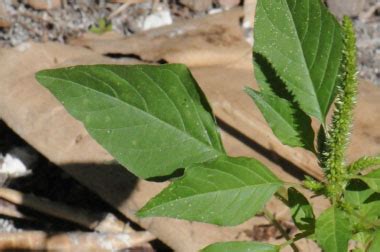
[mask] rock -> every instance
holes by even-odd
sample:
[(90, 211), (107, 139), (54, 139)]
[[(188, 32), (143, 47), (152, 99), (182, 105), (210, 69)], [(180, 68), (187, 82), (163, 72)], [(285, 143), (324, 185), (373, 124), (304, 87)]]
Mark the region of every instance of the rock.
[(152, 14), (148, 15), (144, 20), (142, 28), (144, 31), (147, 30), (160, 27), (163, 26), (172, 24), (173, 21), (171, 15), (169, 8), (166, 5), (162, 4), (157, 4), (156, 8), (155, 9)]
[(229, 9), (236, 6), (240, 4), (240, 0), (218, 0), (219, 4), (223, 7), (221, 8), (228, 9)]
[(48, 10), (57, 8), (61, 7), (61, 0), (27, 0), (26, 2), (33, 8), (39, 10)]
[(212, 0), (180, 0), (179, 2), (184, 5), (195, 11), (199, 12), (206, 11), (212, 6)]
[(345, 1), (339, 0), (327, 0), (327, 4), (332, 13), (339, 18), (341, 18), (345, 15), (352, 17), (354, 17), (358, 16), (363, 9), (365, 4), (366, 0), (343, 0)]

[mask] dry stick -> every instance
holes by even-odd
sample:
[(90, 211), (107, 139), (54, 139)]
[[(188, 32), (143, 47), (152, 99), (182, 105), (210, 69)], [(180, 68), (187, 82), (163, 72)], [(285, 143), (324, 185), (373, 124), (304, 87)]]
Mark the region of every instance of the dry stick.
[(33, 218), (30, 217), (25, 215), (19, 211), (15, 205), (9, 202), (2, 199), (0, 199), (0, 215), (9, 217), (13, 218), (22, 219), (28, 219), (32, 220)]
[(14, 204), (30, 208), (36, 211), (58, 218), (72, 222), (92, 230), (95, 230), (101, 232), (122, 232), (127, 231), (132, 231), (128, 225), (118, 219), (112, 214), (108, 213), (105, 217), (101, 214), (95, 214), (85, 210), (65, 205), (61, 203), (53, 202), (47, 199), (38, 197), (30, 194), (26, 194), (7, 188), (0, 188), (0, 197)]
[(369, 20), (380, 7), (380, 2), (372, 6), (365, 12), (359, 15), (359, 19), (364, 23), (368, 22)]
[(123, 4), (109, 15), (107, 19), (108, 20), (110, 20), (118, 15), (131, 5), (134, 4), (146, 2), (148, 0), (123, 0), (124, 4)]
[(276, 219), (275, 217), (271, 212), (264, 208), (263, 212), (265, 217), (278, 229), (281, 234), (286, 240), (290, 242), (290, 244), (289, 244), (292, 248), (294, 252), (299, 252), (299, 250), (297, 246), (293, 243), (289, 241), (293, 241), (292, 240), (289, 236), (287, 232), (285, 231), (281, 225)]
[[(148, 248), (147, 243), (155, 239), (153, 235), (146, 231), (140, 232), (136, 232), (132, 234), (102, 233), (93, 233), (73, 232), (58, 234), (52, 234), (39, 231), (30, 231), (26, 232), (1, 233), (0, 238), (0, 250), (37, 250), (70, 251), (117, 251), (131, 248), (135, 248), (140, 246)], [(153, 251), (152, 249), (145, 251)]]

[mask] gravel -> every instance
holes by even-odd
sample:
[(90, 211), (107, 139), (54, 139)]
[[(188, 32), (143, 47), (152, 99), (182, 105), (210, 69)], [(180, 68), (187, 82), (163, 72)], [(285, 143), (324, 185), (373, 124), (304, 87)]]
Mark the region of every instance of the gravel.
[[(17, 46), (29, 40), (42, 42), (49, 41), (58, 41), (64, 44), (68, 38), (78, 36), (86, 32), (100, 20), (106, 18), (112, 13), (122, 6), (120, 3), (105, 3), (102, 1), (95, 5), (93, 0), (84, 1), (82, 0), (67, 0), (67, 5), (63, 8), (43, 11), (34, 9), (20, 0), (17, 5), (13, 4), (11, 0), (5, 0), (5, 6), (10, 18), (12, 24), (9, 29), (0, 29), (0, 46)], [(126, 36), (138, 32), (145, 30), (150, 27), (149, 20), (154, 20), (154, 23), (159, 23), (161, 17), (162, 25), (169, 24), (177, 19), (190, 18), (204, 15), (204, 12), (194, 11), (187, 7), (177, 3), (177, 1), (162, 1), (160, 8), (153, 9), (151, 4), (143, 3), (130, 6), (110, 20), (114, 30)], [(357, 17), (354, 19), (358, 40), (358, 51), (359, 73), (359, 78), (369, 80), (376, 85), (380, 85), (380, 10), (376, 10), (369, 18), (364, 19)], [(366, 13), (371, 7), (379, 3), (379, 0), (367, 0), (366, 5), (362, 13)]]
[[(380, 86), (380, 8), (367, 18), (364, 19), (359, 17), (355, 19), (355, 25), (357, 33), (358, 58), (359, 64), (359, 76), (360, 78), (369, 80), (375, 84)], [(370, 8), (376, 4), (379, 4), (379, 0), (369, 0), (365, 9), (362, 13), (367, 13)]]

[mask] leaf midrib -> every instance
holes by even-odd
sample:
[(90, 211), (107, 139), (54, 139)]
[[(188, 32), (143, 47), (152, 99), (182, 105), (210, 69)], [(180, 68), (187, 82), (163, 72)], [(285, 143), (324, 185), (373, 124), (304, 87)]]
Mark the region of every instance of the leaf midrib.
[(208, 147), (206, 148), (211, 149), (215, 152), (220, 155), (223, 154), (221, 151), (215, 148), (211, 145), (209, 145), (191, 135), (186, 131), (182, 131), (176, 127), (160, 119), (137, 107), (123, 101), (115, 97), (108, 94), (103, 93), (95, 89), (85, 86), (84, 86), (79, 83), (65, 79), (49, 76), (44, 75), (40, 75), (39, 78), (45, 78), (50, 79), (57, 80), (70, 83), (89, 90), (104, 96), (106, 96), (117, 103), (120, 103), (125, 106), (128, 106), (143, 113), (144, 115), (168, 126), (169, 127), (174, 129), (182, 134), (187, 136), (189, 138), (194, 139), (202, 145)]
[[(300, 57), (302, 61), (303, 62), (299, 62), (302, 64), (303, 68), (307, 70), (306, 72), (309, 79), (309, 83), (311, 83), (312, 89), (311, 89), (313, 93), (312, 94), (315, 98), (316, 103), (317, 101), (318, 107), (318, 112), (321, 117), (321, 119), (323, 118), (323, 114), (321, 109), (321, 105), (318, 99), (318, 96), (316, 90), (314, 86), (314, 83), (311, 78), (310, 72), (307, 66), (304, 52), (297, 29), (296, 29), (293, 15), (291, 13), (290, 7), (286, 0), (283, 0), (282, 1), (283, 5), (285, 1), (285, 4), (288, 11), (288, 15), (290, 16), (292, 21), (291, 22), (290, 21), (292, 30), (294, 31), (297, 37), (296, 42), (299, 49), (302, 55), (302, 57)], [(266, 9), (260, 0), (259, 3), (261, 3), (262, 7), (267, 18), (275, 29), (279, 30), (277, 27), (269, 17), (269, 16)], [(304, 90), (303, 90), (296, 86), (292, 86), (295, 88), (299, 89), (304, 92), (306, 91)]]
[[(319, 101), (317, 91), (315, 88), (314, 83), (311, 77), (310, 72), (310, 71), (307, 66), (305, 55), (301, 42), (301, 37), (300, 39), (298, 31), (296, 28), (294, 18), (288, 4), (286, 0), (282, 0), (286, 2), (287, 10), (288, 8), (288, 13), (290, 16), (292, 20), (291, 24), (294, 31), (298, 39), (297, 40), (297, 44), (300, 49), (302, 53), (302, 58), (303, 64), (305, 67), (303, 68), (306, 68), (310, 82), (312, 85), (312, 89), (316, 98), (318, 105), (319, 112), (323, 119), (323, 115), (321, 105)], [(307, 23), (309, 23), (309, 17), (308, 15)], [(318, 41), (319, 41), (320, 44), (320, 38)], [(308, 1), (310, 0), (305, 0)]]
[[(182, 201), (187, 200), (190, 198), (195, 198), (202, 197), (206, 195), (208, 195), (212, 196), (213, 194), (222, 193), (227, 193), (233, 191), (240, 190), (244, 190), (248, 188), (257, 189), (258, 187), (262, 187), (266, 186), (268, 187), (279, 186), (282, 184), (278, 182), (277, 183), (273, 182), (269, 183), (261, 183), (253, 185), (247, 185), (239, 187), (227, 189), (212, 191), (208, 192), (196, 193), (196, 194), (185, 197), (180, 198), (171, 200), (166, 202), (162, 204), (159, 204), (141, 212), (147, 212), (152, 211), (155, 209), (160, 208), (166, 205), (169, 205), (173, 203)], [(194, 188), (190, 187), (188, 187), (192, 189)]]

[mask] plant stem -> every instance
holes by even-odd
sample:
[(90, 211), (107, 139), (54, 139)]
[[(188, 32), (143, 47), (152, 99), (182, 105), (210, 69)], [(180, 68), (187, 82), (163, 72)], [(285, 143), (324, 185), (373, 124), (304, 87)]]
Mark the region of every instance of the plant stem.
[(281, 225), (276, 219), (274, 215), (266, 209), (264, 208), (263, 212), (265, 216), (279, 231), (284, 238), (288, 241), (290, 246), (292, 247), (293, 251), (298, 252), (299, 252), (299, 250), (297, 246), (292, 242), (290, 241), (293, 241), (289, 236), (287, 232), (285, 231)]
[(304, 238), (308, 238), (306, 237), (310, 236), (310, 233), (302, 233), (298, 235), (297, 234), (295, 238), (289, 240), (284, 243), (279, 245), (281, 247), (279, 248), (283, 248), (287, 246), (295, 243), (295, 242)]

